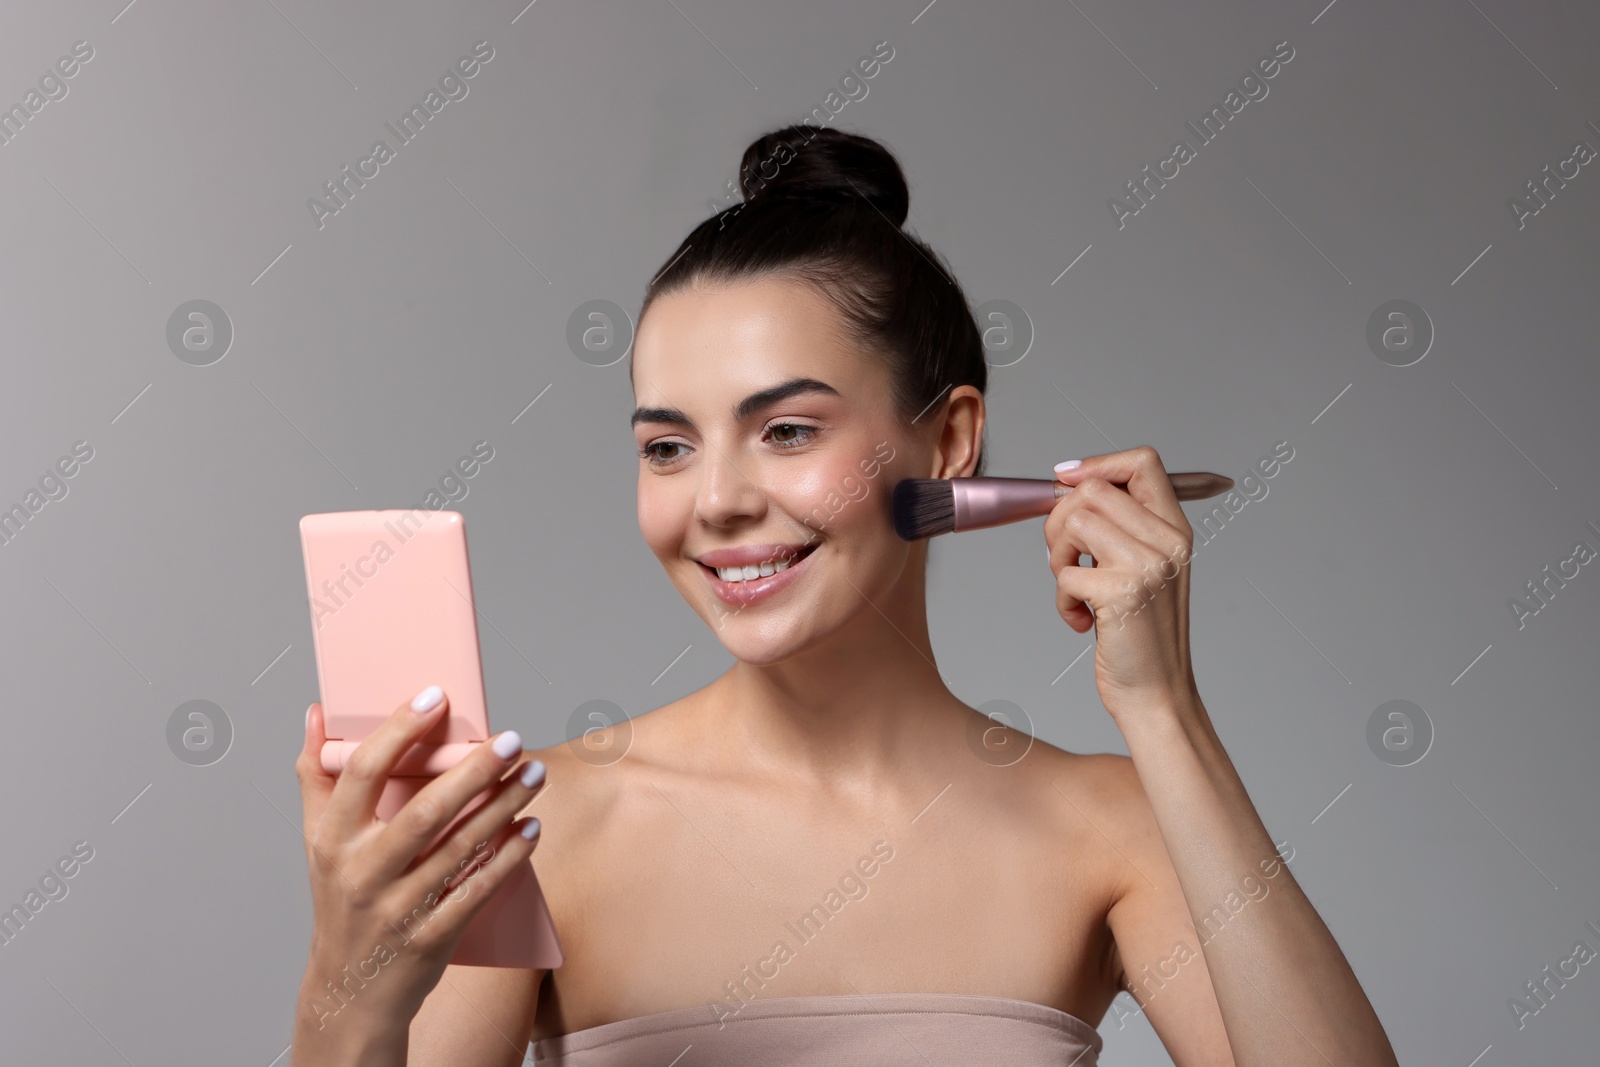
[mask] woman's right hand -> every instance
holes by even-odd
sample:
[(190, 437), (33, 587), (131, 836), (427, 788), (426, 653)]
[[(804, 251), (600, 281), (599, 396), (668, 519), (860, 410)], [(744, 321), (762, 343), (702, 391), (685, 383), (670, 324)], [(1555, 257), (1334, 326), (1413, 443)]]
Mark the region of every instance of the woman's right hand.
[[(399, 708), (351, 753), (341, 774), (331, 776), (322, 767), (321, 752), (326, 736), (320, 703), (308, 708), (304, 746), (295, 766), (301, 789), (313, 908), (312, 945), (297, 1004), (293, 1064), (302, 1067), (323, 1063), (405, 1064), (409, 1024), (441, 976), (469, 921), (519, 864), (526, 863), (538, 840), (538, 819), (511, 821), (544, 784), (544, 764), (534, 760), (507, 777), (523, 754), (519, 735), (509, 730), (480, 745), (459, 764), (428, 782), (386, 823), (375, 812), (390, 773), (402, 755), (440, 722), (448, 703), (436, 686)], [(429, 843), (487, 788), (488, 796), (430, 850)]]

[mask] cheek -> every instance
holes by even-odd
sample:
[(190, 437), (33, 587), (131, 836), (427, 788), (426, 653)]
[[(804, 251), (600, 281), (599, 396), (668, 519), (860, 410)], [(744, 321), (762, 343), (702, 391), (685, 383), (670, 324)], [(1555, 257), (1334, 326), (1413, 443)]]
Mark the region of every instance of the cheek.
[(833, 468), (827, 464), (802, 468), (791, 468), (787, 473), (780, 491), (785, 507), (801, 517), (808, 515), (815, 509), (821, 509), (821, 515), (826, 515), (830, 493), (837, 480)]
[(842, 494), (838, 491), (839, 469), (833, 464), (801, 465), (796, 464), (785, 468), (781, 485), (774, 485), (771, 498), (785, 511), (810, 528), (824, 534), (831, 534), (839, 517)]
[(881, 497), (889, 491), (885, 473), (880, 467), (874, 477), (866, 477), (856, 459), (850, 458), (793, 471), (787, 478), (782, 493), (783, 507), (807, 525), (826, 535), (836, 536), (847, 531), (854, 532), (880, 526), (888, 505)]
[(678, 516), (679, 505), (670, 494), (661, 491), (659, 487), (642, 480), (638, 488), (637, 502), (638, 521), (642, 536), (651, 549), (658, 554), (673, 552), (682, 533), (683, 525)]

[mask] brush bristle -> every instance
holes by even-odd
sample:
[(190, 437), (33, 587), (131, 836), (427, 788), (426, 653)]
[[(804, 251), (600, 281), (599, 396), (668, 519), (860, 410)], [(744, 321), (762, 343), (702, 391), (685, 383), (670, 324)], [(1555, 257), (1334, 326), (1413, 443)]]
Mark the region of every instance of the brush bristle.
[(903, 540), (912, 541), (954, 531), (955, 521), (954, 488), (948, 479), (914, 479), (903, 479), (895, 486), (892, 496), (892, 508), (893, 522), (897, 533)]

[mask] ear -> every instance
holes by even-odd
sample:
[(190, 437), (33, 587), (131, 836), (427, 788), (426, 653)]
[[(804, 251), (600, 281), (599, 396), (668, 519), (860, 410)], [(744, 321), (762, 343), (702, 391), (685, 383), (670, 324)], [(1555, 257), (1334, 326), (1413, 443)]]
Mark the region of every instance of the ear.
[(979, 460), (985, 422), (985, 404), (983, 394), (972, 385), (961, 385), (950, 391), (943, 409), (943, 421), (930, 478), (970, 477)]

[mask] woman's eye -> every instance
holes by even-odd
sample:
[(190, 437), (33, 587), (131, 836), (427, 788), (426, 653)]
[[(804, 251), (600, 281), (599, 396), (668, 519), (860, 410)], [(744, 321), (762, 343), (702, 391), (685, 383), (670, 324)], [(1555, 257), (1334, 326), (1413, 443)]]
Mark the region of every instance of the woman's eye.
[[(818, 428), (803, 424), (787, 423), (775, 423), (765, 429), (763, 438), (770, 439), (778, 449), (794, 449), (811, 443), (819, 432)], [(640, 457), (652, 466), (664, 468), (687, 455), (688, 447), (681, 442), (663, 440), (646, 443), (637, 450)]]
[[(816, 428), (801, 424), (779, 423), (768, 427), (768, 435), (772, 437), (775, 444), (782, 448), (793, 448), (810, 442), (817, 432)], [(786, 431), (797, 431), (792, 437)]]
[(669, 441), (657, 441), (645, 445), (638, 450), (640, 457), (646, 460), (652, 465), (661, 466), (667, 464), (680, 457), (676, 455), (663, 455), (660, 449), (683, 448), (682, 443)]

